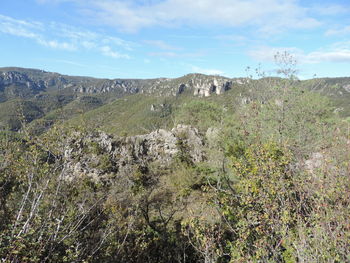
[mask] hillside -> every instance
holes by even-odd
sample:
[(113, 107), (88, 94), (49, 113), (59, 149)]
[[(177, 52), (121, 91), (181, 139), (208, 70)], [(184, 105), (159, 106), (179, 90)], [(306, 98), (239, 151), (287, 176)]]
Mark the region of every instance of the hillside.
[[(8, 117), (0, 119), (2, 129), (18, 130), (19, 126), (18, 123), (25, 121), (30, 122), (35, 119), (43, 117), (47, 122), (47, 126), (58, 118), (57, 111), (67, 120), (79, 113), (83, 113), (102, 105), (106, 104), (125, 95), (138, 94), (150, 94), (157, 97), (163, 96), (168, 97), (174, 96), (185, 93), (190, 94), (192, 93), (207, 96), (212, 93), (219, 94), (231, 88), (233, 81), (226, 78), (193, 74), (188, 75), (177, 79), (159, 79), (143, 80), (131, 79), (127, 80), (119, 79), (110, 80), (106, 79), (97, 79), (85, 77), (72, 77), (44, 71), (32, 69), (10, 68), (2, 68), (0, 71), (0, 92), (1, 102), (0, 107), (4, 107), (4, 114)], [(16, 104), (19, 100), (27, 105), (26, 110), (19, 114), (6, 111), (12, 107), (22, 108)], [(26, 116), (27, 111), (38, 112), (30, 116)]]
[[(37, 120), (34, 125), (36, 132), (42, 132), (59, 120), (68, 120), (86, 113), (83, 117), (87, 120), (94, 120), (96, 125), (107, 126), (108, 131), (128, 132), (132, 134), (149, 131), (150, 127), (167, 127), (169, 119), (164, 118), (183, 104), (197, 97), (210, 97), (210, 100), (220, 103), (234, 103), (235, 107), (254, 98), (257, 92), (254, 88), (260, 81), (262, 88), (272, 81), (267, 79), (251, 80), (241, 78), (231, 79), (219, 76), (211, 76), (200, 74), (189, 74), (180, 78), (172, 79), (161, 78), (157, 79), (102, 79), (68, 76), (34, 69), (12, 68), (0, 68), (0, 94), (1, 102), (0, 129), (19, 130), (23, 123)], [(297, 81), (293, 84), (304, 89), (323, 94), (332, 100), (336, 109), (342, 116), (347, 117), (350, 113), (350, 78), (326, 78), (301, 81)], [(113, 102), (127, 95), (130, 103), (123, 101)], [(130, 112), (125, 116), (124, 112), (126, 107)], [(274, 79), (274, 85), (278, 85), (278, 79)], [(167, 100), (166, 106), (158, 106)], [(143, 125), (142, 121), (150, 125)], [(130, 95), (136, 95), (135, 99)], [(97, 117), (100, 121), (96, 122)]]
[(2, 70), (1, 88), (3, 100), (0, 104), (0, 174), (0, 261), (9, 262), (164, 262), (206, 262), (219, 263), (242, 262), (347, 262), (350, 253), (349, 238), (350, 191), (349, 170), (349, 125), (350, 101), (349, 78), (300, 80), (276, 78), (239, 79), (193, 74), (174, 79), (132, 80), (104, 80), (81, 77), (71, 77), (43, 71), (11, 68)]

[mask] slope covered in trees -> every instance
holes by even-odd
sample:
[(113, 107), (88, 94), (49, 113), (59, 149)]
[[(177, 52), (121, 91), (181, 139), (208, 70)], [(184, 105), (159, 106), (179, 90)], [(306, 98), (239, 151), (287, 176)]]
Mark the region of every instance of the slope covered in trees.
[(301, 87), (289, 71), (283, 78), (264, 78), (259, 81), (250, 80), (241, 88), (227, 92), (225, 96), (214, 96), (200, 99), (187, 96), (163, 97), (146, 96), (139, 94), (123, 98), (65, 122), (59, 122), (46, 132), (32, 135), (30, 125), (21, 129), (22, 133), (2, 132), (0, 142), (0, 259), (5, 262), (348, 262), (350, 253), (350, 145), (349, 122), (337, 113), (331, 98)]

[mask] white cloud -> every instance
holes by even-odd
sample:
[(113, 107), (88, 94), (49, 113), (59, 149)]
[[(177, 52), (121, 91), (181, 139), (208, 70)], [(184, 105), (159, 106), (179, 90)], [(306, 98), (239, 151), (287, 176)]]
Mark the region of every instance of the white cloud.
[(102, 37), (102, 42), (106, 44), (111, 44), (119, 46), (126, 50), (131, 51), (132, 51), (134, 46), (137, 46), (137, 44), (127, 41), (124, 40), (116, 37), (112, 37), (108, 36), (106, 37)]
[(290, 54), (296, 59), (298, 63), (303, 64), (314, 64), (326, 62), (337, 63), (350, 63), (350, 43), (344, 42), (338, 42), (340, 43), (335, 43), (329, 47), (307, 53), (300, 49), (293, 47), (259, 47), (249, 51), (248, 54), (249, 55), (260, 62), (266, 61), (269, 62), (274, 62), (274, 57), (278, 52), (282, 54), (285, 50)]
[(7, 34), (31, 39), (35, 41), (39, 44), (48, 47), (56, 49), (69, 50), (71, 51), (76, 50), (76, 46), (72, 43), (67, 42), (63, 42), (55, 40), (49, 40), (45, 39), (42, 33), (45, 29), (41, 23), (21, 20), (17, 20), (6, 16), (0, 15), (0, 32)]
[(111, 47), (107, 46), (102, 46), (100, 49), (103, 55), (108, 56), (114, 58), (121, 58), (130, 59), (130, 56), (126, 54), (121, 54), (118, 52), (112, 50)]
[[(301, 7), (296, 0), (191, 0), (166, 0), (160, 1), (114, 0), (87, 0), (85, 1), (78, 1), (81, 9), (89, 11), (85, 13), (92, 14), (97, 22), (114, 26), (121, 30), (133, 32), (143, 28), (154, 26), (162, 26), (171, 27), (183, 25), (198, 26), (213, 26), (218, 25), (228, 27), (251, 26), (255, 26), (262, 31), (270, 33), (293, 28), (313, 28), (321, 23), (315, 19), (309, 16), (309, 9)], [(76, 0), (70, 0), (76, 2)]]
[(324, 62), (345, 63), (350, 63), (350, 49), (341, 49), (343, 50), (325, 51), (318, 51), (312, 52), (304, 56), (306, 57), (304, 58), (306, 63), (319, 63)]
[(40, 23), (24, 21), (25, 20), (17, 20), (6, 16), (0, 15), (0, 32), (16, 36), (34, 39), (38, 38), (38, 34), (34, 32), (42, 30), (42, 26)]
[(15, 19), (7, 16), (0, 15), (0, 33), (31, 39), (40, 45), (54, 49), (71, 51), (84, 50), (92, 50), (113, 58), (122, 58), (127, 59), (131, 56), (115, 51), (115, 48), (131, 51), (134, 44), (116, 37), (103, 35), (90, 31), (77, 28), (67, 25), (53, 22), (46, 25), (36, 22)]
[(340, 28), (334, 29), (330, 29), (326, 31), (325, 35), (328, 36), (343, 35), (350, 34), (350, 25), (348, 26), (347, 26)]
[(294, 56), (299, 60), (303, 53), (303, 51), (297, 48), (293, 47), (274, 47), (264, 46), (262, 47), (257, 47), (249, 51), (248, 50), (248, 55), (256, 60), (260, 62), (265, 62), (263, 61), (270, 62), (274, 62), (276, 53), (281, 53), (285, 52), (285, 51)]
[(87, 40), (94, 40), (98, 38), (99, 36), (97, 33), (93, 32), (87, 30), (79, 29), (75, 27), (60, 23), (52, 22), (48, 24), (49, 29), (54, 31), (56, 35), (78, 41), (82, 39)]
[(350, 8), (347, 6), (345, 6), (337, 4), (334, 4), (330, 5), (319, 5), (312, 7), (313, 11), (321, 15), (328, 16), (338, 15), (342, 14), (347, 13), (350, 11)]
[(223, 75), (224, 73), (223, 71), (216, 69), (210, 69), (202, 68), (195, 66), (192, 65), (191, 68), (192, 71), (196, 73), (200, 73), (210, 75)]
[(56, 40), (44, 40), (38, 37), (37, 42), (40, 44), (44, 46), (49, 47), (55, 49), (59, 49), (64, 50), (73, 51), (77, 50), (77, 46), (74, 44), (66, 42), (60, 42)]

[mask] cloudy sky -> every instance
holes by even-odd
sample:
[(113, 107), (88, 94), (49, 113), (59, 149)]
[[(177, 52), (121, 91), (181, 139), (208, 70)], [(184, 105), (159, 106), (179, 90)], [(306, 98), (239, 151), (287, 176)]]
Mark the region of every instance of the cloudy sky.
[(261, 66), (268, 74), (272, 74), (275, 67), (273, 63), (274, 53), (286, 51), (294, 55), (298, 62), (299, 78), (310, 78), (315, 74), (319, 76), (350, 76), (350, 0), (325, 0), (321, 1), (309, 0), (300, 1), (294, 0), (1, 0), (0, 19), (0, 67), (13, 66), (36, 68), (72, 75), (82, 75), (111, 78), (137, 78), (176, 77), (193, 72), (239, 77), (246, 76), (246, 67), (256, 68), (261, 62)]

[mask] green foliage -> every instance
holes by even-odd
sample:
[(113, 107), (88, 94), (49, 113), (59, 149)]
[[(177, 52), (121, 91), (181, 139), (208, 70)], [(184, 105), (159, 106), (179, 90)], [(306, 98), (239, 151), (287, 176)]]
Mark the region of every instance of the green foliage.
[(20, 100), (12, 100), (4, 103), (0, 103), (0, 129), (3, 130), (18, 131), (22, 126), (25, 123), (31, 122), (33, 120), (42, 117), (44, 114), (40, 108), (34, 103), (30, 101)]
[(204, 219), (196, 217), (185, 220), (182, 224), (183, 231), (187, 237), (191, 240), (191, 244), (194, 246), (201, 256), (204, 262), (226, 262), (224, 255), (225, 255), (226, 249), (225, 244), (223, 244), (224, 236), (225, 234), (222, 227), (218, 224), (207, 223)]
[(315, 151), (322, 145), (333, 128), (334, 123), (338, 121), (337, 116), (332, 113), (332, 108), (329, 103), (329, 100), (323, 96), (288, 86), (283, 88), (279, 87), (272, 88), (268, 96), (263, 102), (259, 101), (254, 101), (242, 107), (231, 118), (227, 118), (223, 136), (232, 140), (248, 143), (262, 143), (270, 141), (276, 141), (282, 144), (290, 146), (299, 152), (300, 158), (307, 156), (310, 152)]
[(282, 239), (290, 229), (294, 226), (297, 214), (300, 212), (300, 208), (294, 206), (298, 193), (294, 182), (288, 167), (292, 161), (290, 153), (272, 143), (262, 145), (253, 145), (248, 148), (241, 154), (241, 149), (233, 154), (231, 158), (231, 168), (234, 175), (238, 178), (238, 182), (231, 186), (232, 190), (224, 191), (220, 194), (220, 202), (225, 204), (222, 208), (223, 215), (228, 221), (233, 232), (234, 238), (230, 243), (231, 251), (231, 257), (234, 262), (239, 260), (250, 261), (281, 261), (280, 255), (285, 249), (282, 244)]
[(176, 146), (178, 150), (178, 151), (175, 157), (178, 162), (183, 163), (188, 166), (192, 166), (193, 164), (189, 151), (189, 146), (186, 142), (186, 134), (179, 134), (176, 142)]
[[(0, 261), (10, 262), (256, 262), (350, 262), (350, 234), (349, 121), (339, 119), (333, 110), (334, 100), (325, 98), (323, 94), (338, 94), (346, 83), (347, 79), (322, 81), (322, 95), (307, 91), (306, 86), (318, 91), (318, 80), (300, 82), (295, 79), (295, 70), (288, 68), (289, 57), (285, 54), (279, 62), (285, 78), (265, 78), (258, 80), (249, 80), (222, 96), (194, 99), (188, 90), (174, 97), (143, 95), (139, 94), (121, 98), (103, 106), (109, 99), (99, 95), (83, 96), (76, 100), (70, 92), (61, 97), (59, 93), (49, 92), (46, 98), (53, 103), (46, 105), (45, 95), (26, 101), (12, 100), (0, 104), (5, 107), (0, 119), (8, 121), (14, 117), (11, 110), (18, 103), (24, 109), (14, 129), (22, 128), (22, 133), (4, 131), (0, 132)], [(177, 133), (177, 154), (169, 165), (156, 161), (141, 161), (118, 170), (115, 165), (115, 156), (98, 143), (90, 140), (97, 127), (124, 136), (151, 131), (160, 128), (169, 128), (177, 124), (187, 124), (197, 127), (201, 134), (209, 134), (205, 147), (207, 160), (201, 163), (192, 160), (187, 136)], [(82, 173), (74, 177), (67, 173), (64, 164), (67, 147), (71, 143), (78, 145), (71, 162), (96, 170), (104, 176), (92, 178)], [(24, 124), (37, 118), (46, 113), (46, 121), (64, 120), (39, 136), (31, 135)], [(189, 75), (179, 79), (177, 85), (188, 82), (193, 76)], [(39, 122), (34, 121), (31, 125), (36, 126)], [(72, 118), (68, 124), (63, 121)]]
[[(124, 134), (132, 135), (146, 133), (161, 128), (172, 127), (172, 117), (173, 111), (172, 106), (176, 98), (171, 98), (167, 99), (144, 95), (132, 95), (117, 100), (111, 103), (90, 111), (81, 116), (73, 118), (70, 122), (71, 124), (76, 125), (80, 123), (84, 120), (87, 125), (95, 125), (99, 126), (104, 130), (108, 132), (121, 135)], [(157, 108), (153, 111), (151, 111), (152, 105), (156, 105)]]
[[(230, 159), (230, 169), (236, 180), (231, 179), (228, 174), (223, 175), (223, 184), (218, 184), (212, 202), (217, 205), (227, 225), (222, 228), (229, 234), (225, 240), (230, 251), (231, 262), (330, 262), (346, 262), (350, 247), (346, 244), (349, 237), (349, 233), (346, 226), (349, 222), (344, 216), (349, 212), (348, 191), (350, 185), (348, 178), (344, 177), (346, 173), (344, 163), (334, 159), (323, 166), (318, 177), (309, 171), (305, 172), (302, 167), (295, 167), (294, 153), (289, 149), (275, 143), (267, 143), (242, 146), (232, 146), (227, 154)], [(349, 155), (339, 154), (349, 160)], [(328, 170), (331, 165), (335, 170)], [(334, 231), (337, 233), (335, 238)]]
[(179, 112), (176, 116), (176, 123), (191, 125), (197, 128), (202, 131), (206, 131), (210, 127), (215, 126), (219, 126), (223, 118), (224, 113), (223, 108), (216, 104), (216, 103), (204, 100), (194, 100), (182, 106)]

